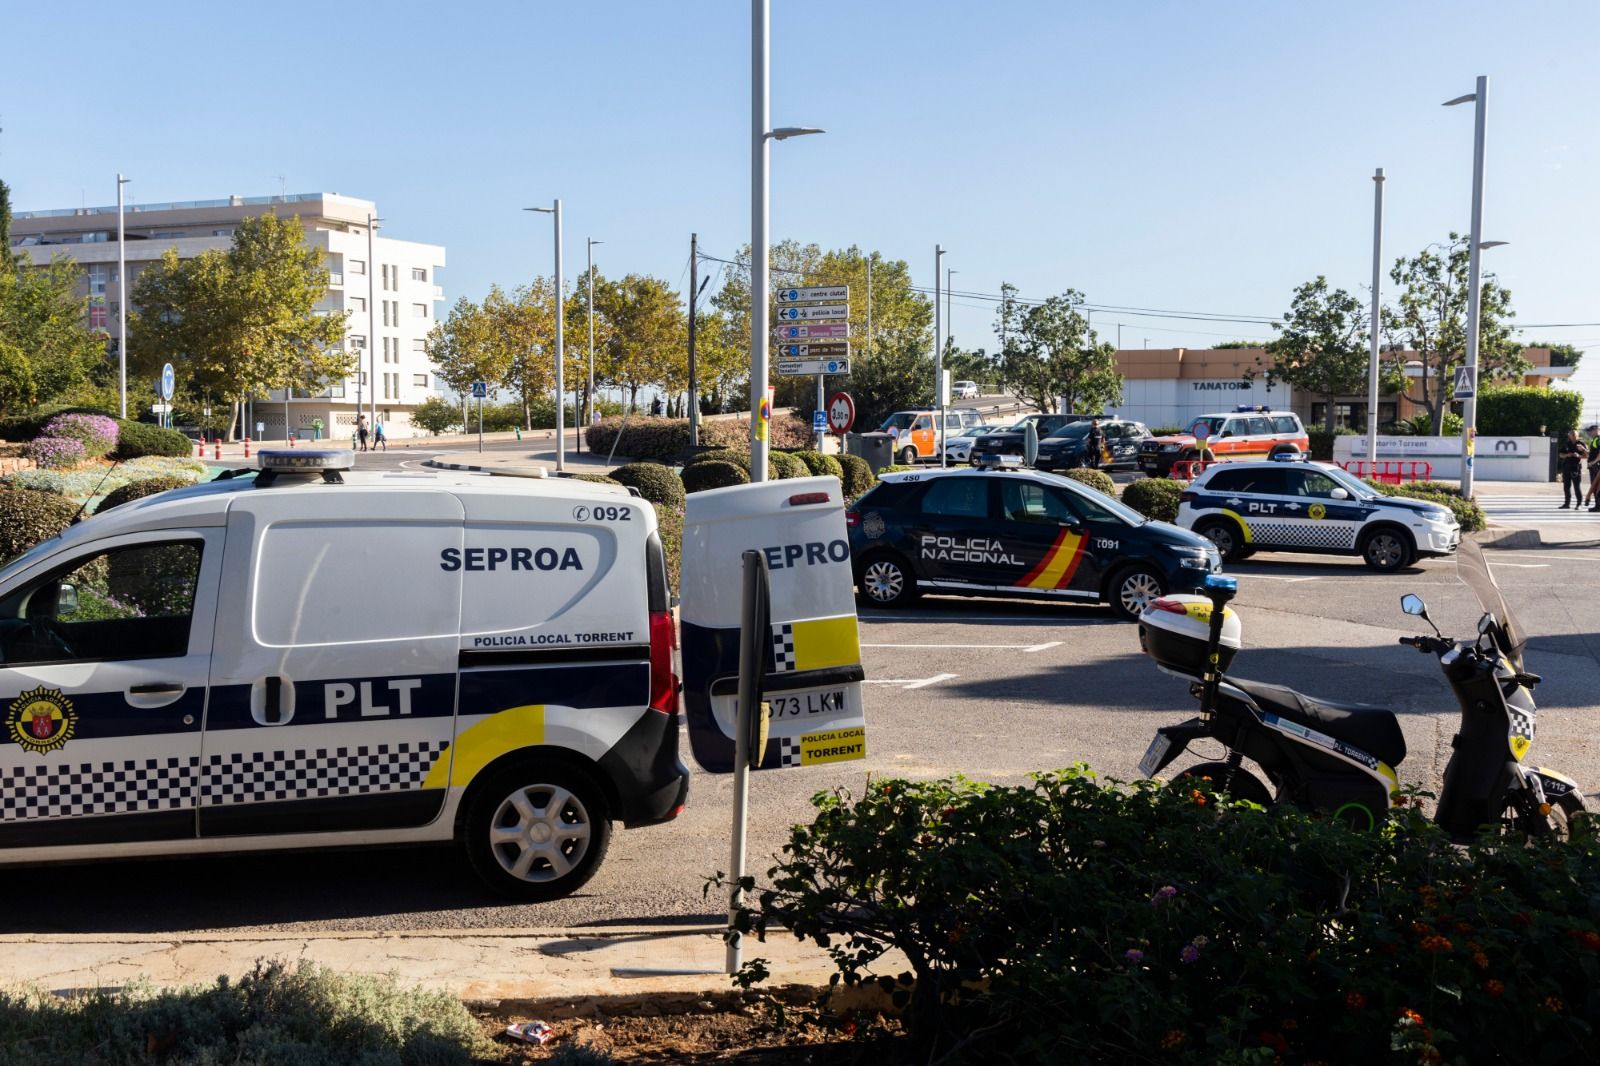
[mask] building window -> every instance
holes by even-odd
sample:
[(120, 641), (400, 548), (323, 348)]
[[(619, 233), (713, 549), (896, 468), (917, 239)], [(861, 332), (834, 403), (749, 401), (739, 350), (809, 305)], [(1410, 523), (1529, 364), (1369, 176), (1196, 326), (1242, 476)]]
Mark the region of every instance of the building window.
[(428, 374), (414, 374), (413, 379), (414, 385), (421, 388), (428, 388)]
[(350, 335), (348, 339), (349, 347), (353, 349), (366, 349), (367, 339), (365, 335)]
[(103, 297), (90, 297), (88, 311), (88, 328), (93, 329), (107, 329), (107, 305)]
[(427, 273), (425, 268), (419, 268), (413, 267), (411, 270), (411, 276), (413, 281), (426, 282), (427, 278)]
[(428, 316), (428, 307), (426, 303), (413, 303), (413, 313), (414, 317), (425, 318)]
[(158, 231), (151, 234), (153, 239), (170, 239), (183, 238), (187, 236), (186, 231)]
[(106, 265), (100, 264), (90, 264), (87, 269), (88, 291), (90, 295), (103, 295), (106, 291), (107, 283), (111, 269)]
[(367, 271), (366, 268), (366, 262), (363, 260), (352, 259), (347, 261), (347, 272), (356, 275), (365, 275)]
[(364, 312), (367, 310), (367, 303), (364, 297), (351, 296), (350, 301), (351, 309), (355, 311)]
[(231, 237), (235, 231), (231, 228), (225, 228), (221, 229), (212, 229), (212, 236)]
[(423, 338), (414, 338), (412, 342), (412, 351), (418, 353), (426, 353), (426, 340)]

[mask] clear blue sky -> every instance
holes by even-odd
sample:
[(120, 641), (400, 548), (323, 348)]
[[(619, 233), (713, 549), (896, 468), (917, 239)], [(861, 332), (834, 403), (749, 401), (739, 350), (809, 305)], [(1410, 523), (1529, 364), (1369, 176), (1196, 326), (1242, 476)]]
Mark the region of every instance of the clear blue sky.
[[(1386, 168), (1386, 263), (1469, 223), (1472, 109), (1438, 106), (1491, 76), (1486, 237), (1513, 243), (1488, 255), (1525, 323), (1598, 322), (1596, 177), (1600, 174), (1600, 5), (1569, 2), (1137, 3), (773, 0), (773, 123), (826, 126), (829, 134), (774, 146), (772, 231), (833, 247), (857, 243), (909, 261), (919, 282), (931, 284), (934, 243), (945, 244), (957, 289), (993, 292), (1007, 279), (1033, 298), (1077, 287), (1094, 303), (1260, 315), (1281, 313), (1295, 284), (1318, 274), (1362, 292), (1370, 276), (1372, 168)], [(114, 174), (125, 171), (140, 202), (273, 193), (327, 190), (376, 199), (395, 236), (446, 244), (450, 299), (549, 270), (549, 220), (518, 208), (563, 197), (570, 269), (581, 269), (585, 235), (605, 240), (596, 257), (604, 273), (650, 272), (682, 285), (691, 229), (711, 254), (726, 255), (748, 239), (749, 5), (743, 2), (309, 3), (293, 0), (252, 7), (150, 0), (139, 5), (8, 5), (8, 59), (0, 71), (0, 167), (19, 210), (114, 202)], [(1128, 346), (1199, 346), (1264, 328), (1098, 313), (1095, 327)], [(957, 341), (992, 346), (990, 305), (958, 300), (953, 316)], [(1535, 332), (1600, 350), (1600, 327)]]

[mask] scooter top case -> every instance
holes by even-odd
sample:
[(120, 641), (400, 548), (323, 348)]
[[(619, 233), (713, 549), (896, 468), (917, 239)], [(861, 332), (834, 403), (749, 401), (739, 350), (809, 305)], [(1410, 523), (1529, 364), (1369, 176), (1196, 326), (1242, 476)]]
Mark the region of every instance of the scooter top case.
[[(1200, 677), (1204, 672), (1213, 607), (1211, 599), (1198, 595), (1168, 595), (1152, 601), (1139, 618), (1139, 634), (1141, 647), (1164, 672), (1188, 679)], [(1218, 669), (1225, 672), (1242, 646), (1242, 624), (1238, 614), (1224, 606), (1222, 631), (1218, 651)]]

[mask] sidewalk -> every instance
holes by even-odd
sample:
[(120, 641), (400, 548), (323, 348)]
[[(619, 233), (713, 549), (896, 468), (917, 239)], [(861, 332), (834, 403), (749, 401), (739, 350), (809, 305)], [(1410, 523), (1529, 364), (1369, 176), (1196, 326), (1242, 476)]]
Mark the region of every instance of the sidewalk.
[[(404, 933), (375, 932), (194, 934), (168, 936), (133, 934), (40, 934), (0, 936), (0, 981), (32, 983), (49, 990), (119, 987), (138, 977), (158, 986), (180, 986), (247, 974), (258, 960), (312, 961), (338, 971), (396, 975), (401, 981), (449, 992), (469, 1001), (727, 991), (733, 987), (723, 970), (725, 948), (719, 927), (645, 926), (598, 930), (470, 930)], [(768, 959), (772, 984), (825, 985), (835, 969), (825, 951), (776, 932), (764, 943), (747, 936), (742, 957)], [(889, 959), (882, 970), (891, 974), (905, 967)]]

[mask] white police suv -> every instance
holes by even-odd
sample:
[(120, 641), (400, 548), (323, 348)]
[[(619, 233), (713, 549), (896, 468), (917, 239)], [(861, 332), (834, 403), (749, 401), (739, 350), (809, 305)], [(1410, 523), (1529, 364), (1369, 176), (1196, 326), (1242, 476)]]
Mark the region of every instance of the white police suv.
[(664, 558), (651, 505), (620, 489), (571, 480), (518, 478), (445, 470), (415, 473), (354, 471), (352, 453), (302, 449), (261, 455), (262, 470), (128, 502), (80, 523), (0, 567), (0, 864), (455, 840), (491, 887), (526, 900), (566, 895), (589, 879), (606, 853), (613, 818), (633, 827), (670, 820), (684, 807), (689, 778), (677, 750), (680, 719)]
[(1389, 572), (1411, 564), (1419, 557), (1452, 554), (1460, 543), (1461, 530), (1452, 511), (1425, 501), (1385, 496), (1339, 467), (1288, 458), (1283, 460), (1219, 463), (1204, 470), (1181, 495), (1177, 523), (1212, 540), (1226, 561), (1238, 560), (1259, 550), (1360, 555), (1370, 568)]

